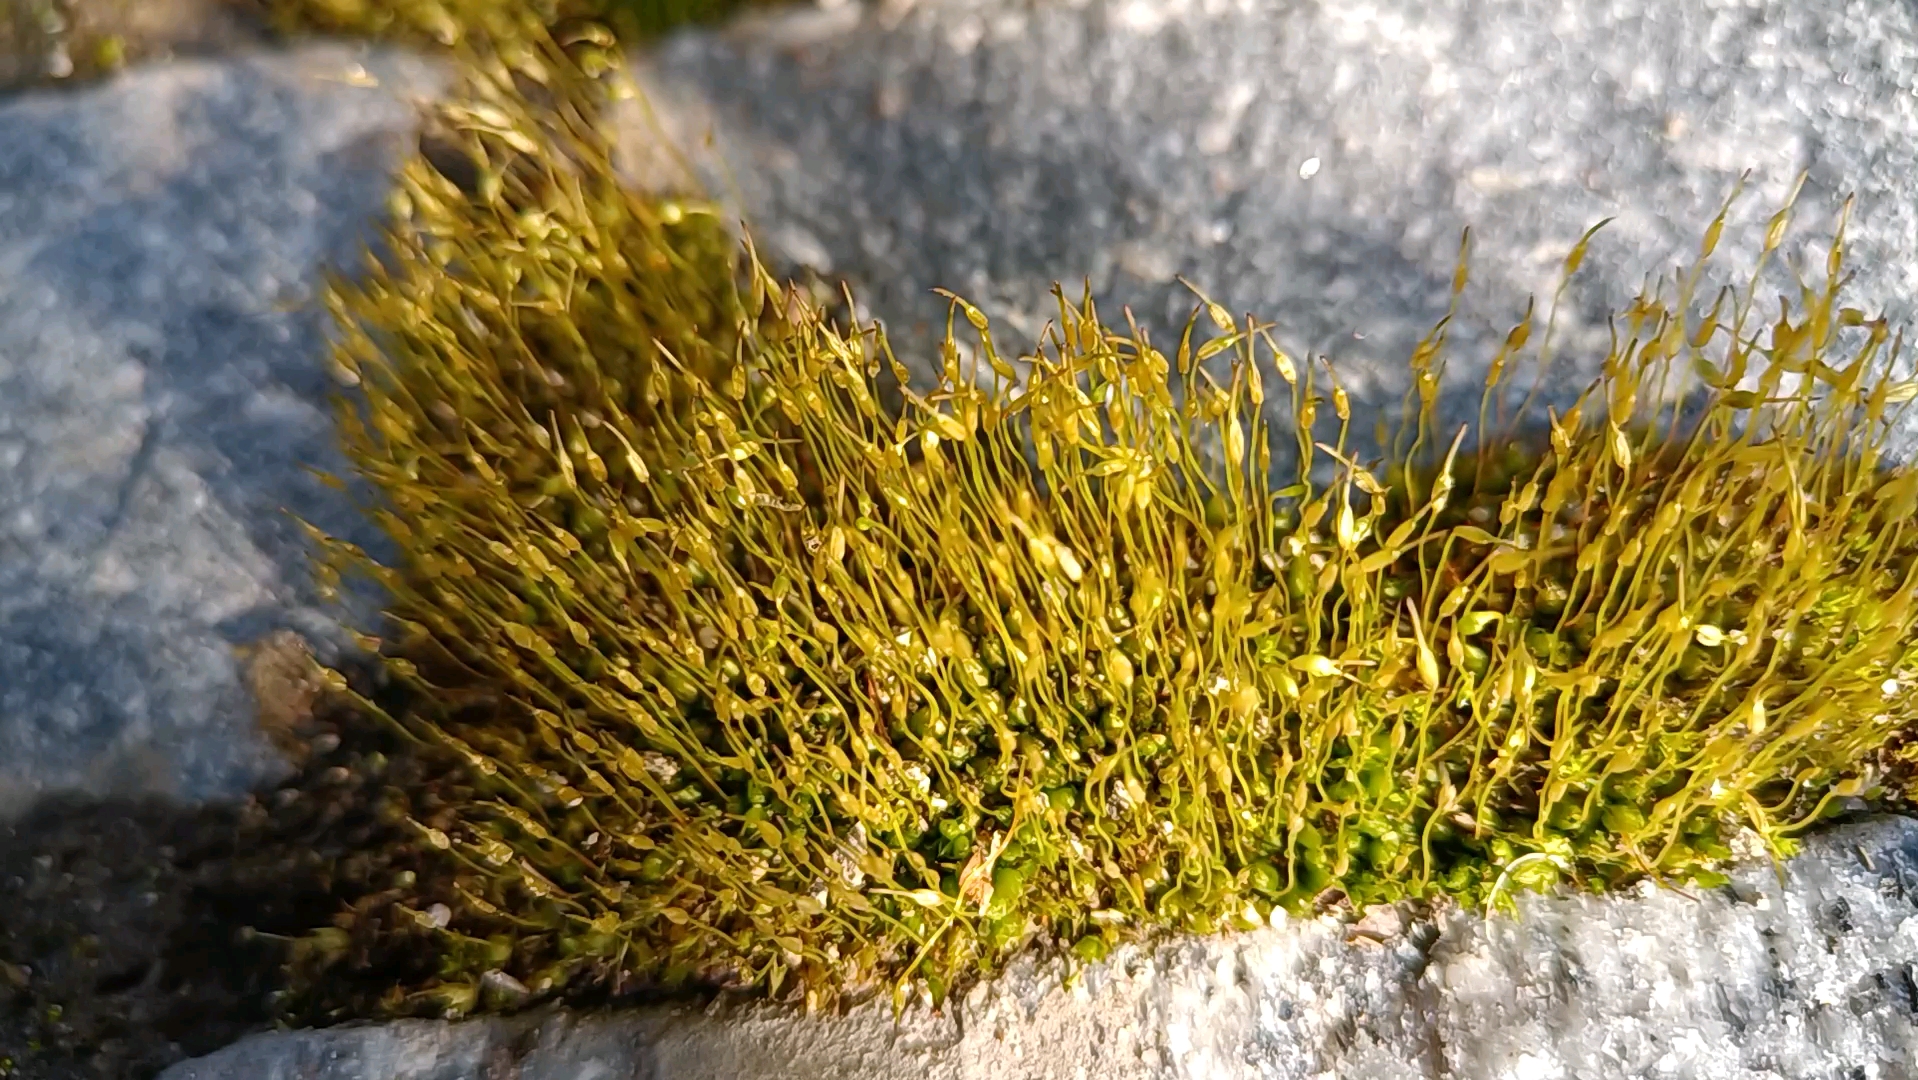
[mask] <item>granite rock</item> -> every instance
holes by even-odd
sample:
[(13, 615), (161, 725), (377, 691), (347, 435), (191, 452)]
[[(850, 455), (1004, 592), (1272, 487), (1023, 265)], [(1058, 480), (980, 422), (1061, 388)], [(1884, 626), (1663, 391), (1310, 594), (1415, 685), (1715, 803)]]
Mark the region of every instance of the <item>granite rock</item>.
[(323, 265), (350, 265), (390, 190), (390, 171), (416, 123), (412, 99), (440, 84), (434, 65), (408, 57), (328, 44), (298, 51), (148, 66), (73, 92), (35, 91), (0, 101), (0, 814), (14, 814), (44, 792), (169, 793), (191, 800), (239, 793), (281, 767), (257, 731), (234, 649), (280, 627), (302, 631), (326, 648), (334, 618), (317, 603), (295, 514), (341, 536), (376, 542), (346, 497), (308, 472), (343, 468), (332, 432), (323, 350), (326, 317), (312, 298)]
[(1614, 0), (890, 0), (874, 5), (838, 4), (742, 21), (723, 33), (684, 33), (642, 63), (641, 78), (712, 189), (726, 194), (775, 258), (849, 278), (899, 347), (925, 361), (946, 317), (935, 285), (959, 291), (992, 313), (1003, 341), (1031, 340), (1054, 311), (1047, 289), (1060, 280), (1074, 299), (1087, 280), (1113, 320), (1124, 303), (1164, 342), (1194, 306), (1181, 275), (1234, 310), (1274, 321), (1288, 351), (1329, 355), (1364, 409), (1398, 402), (1408, 352), (1446, 311), (1462, 228), (1473, 226), (1472, 282), (1452, 331), (1456, 381), (1447, 416), (1470, 418), (1490, 353), (1536, 294), (1541, 327), (1565, 256), (1586, 228), (1612, 217), (1564, 300), (1557, 335), (1565, 363), (1546, 394), (1562, 401), (1584, 387), (1606, 350), (1605, 316), (1696, 252), (1705, 227), (1746, 169), (1752, 176), (1721, 246), (1722, 276), (1741, 280), (1796, 174), (1807, 171), (1793, 251), (1820, 274), (1830, 228), (1847, 192), (1858, 195), (1850, 230), (1856, 303), (1903, 319), (1918, 278), (1918, 218), (1909, 187), (1918, 170), (1918, 8), (1869, 0)]

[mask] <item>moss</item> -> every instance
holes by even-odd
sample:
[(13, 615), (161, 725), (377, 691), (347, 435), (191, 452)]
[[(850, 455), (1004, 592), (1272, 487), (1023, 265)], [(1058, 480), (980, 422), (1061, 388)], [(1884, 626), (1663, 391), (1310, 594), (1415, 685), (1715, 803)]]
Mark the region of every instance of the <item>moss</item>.
[(628, 43), (642, 42), (687, 25), (716, 22), (749, 7), (766, 5), (772, 0), (236, 0), (257, 9), (282, 33), (322, 32), (450, 46), (471, 35), (497, 36), (504, 28), (509, 36), (520, 37), (517, 25), (524, 15), (561, 33), (590, 24), (608, 29)]
[[(415, 826), (441, 870), (344, 916), (339, 934), (423, 934), (443, 956), (437, 976), (393, 989), (383, 1008), (453, 1014), (542, 995), (702, 984), (795, 993), (816, 1004), (846, 993), (943, 994), (1040, 942), (1088, 960), (1139, 934), (1249, 927), (1273, 910), (1449, 897), (1473, 905), (1558, 882), (1598, 890), (1636, 879), (1714, 882), (1739, 828), (1777, 854), (1848, 795), (1876, 797), (1914, 712), (1918, 473), (1881, 460), (1914, 385), (1891, 381), (1887, 323), (1837, 305), (1842, 243), (1833, 241), (1827, 283), (1760, 317), (1753, 286), (1695, 314), (1696, 270), (1623, 311), (1604, 374), (1566, 414), (1482, 417), (1478, 435), (1431, 430), (1445, 347), (1443, 324), (1412, 356), (1404, 426), (1380, 462), (1349, 456), (1347, 401), (1334, 376), (1283, 354), (1264, 327), (1201, 299), (1179, 342), (1159, 345), (1055, 290), (1056, 320), (1036, 356), (1002, 357), (986, 315), (956, 297), (937, 383), (915, 381), (874, 326), (842, 326), (736, 246), (705, 203), (622, 190), (594, 116), (607, 88), (535, 33), (530, 51), (468, 65), (468, 86), (440, 120), (471, 162), (462, 186), (422, 158), (407, 165), (384, 255), (333, 289), (345, 446), (405, 560), (387, 568), (332, 540), (327, 572), (370, 572), (391, 592), (387, 663), (416, 701), (394, 723), (465, 762), (464, 796)], [(1487, 401), (1537, 358), (1527, 315), (1494, 360)], [(1289, 471), (1273, 466), (1275, 437), (1298, 447)]]

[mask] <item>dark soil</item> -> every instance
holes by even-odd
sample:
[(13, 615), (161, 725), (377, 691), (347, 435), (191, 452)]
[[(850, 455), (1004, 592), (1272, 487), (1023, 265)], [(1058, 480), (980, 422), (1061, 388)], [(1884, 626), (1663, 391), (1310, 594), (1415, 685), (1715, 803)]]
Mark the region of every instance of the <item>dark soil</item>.
[(51, 804), (0, 835), (0, 952), (9, 998), (0, 1009), (0, 1074), (37, 1078), (148, 1076), (179, 1058), (204, 1053), (268, 1022), (278, 966), (277, 951), (267, 939), (243, 940), (241, 927), (270, 920), (269, 911), (288, 889), (221, 888), (232, 876), (244, 809), (196, 813), (159, 802), (124, 802)]
[[(235, 804), (188, 809), (159, 800), (57, 801), (0, 830), (0, 1077), (40, 1080), (137, 1080), (280, 1021), (306, 1019), (285, 991), (288, 960), (299, 956), (290, 939), (329, 924), (349, 903), (385, 888), (416, 854), (405, 831), (411, 792), (431, 788), (430, 770), (396, 738), (344, 710), (331, 709), (282, 734), (300, 739), (304, 758), (291, 781)], [(375, 965), (358, 972), (329, 971), (329, 991), (365, 993), (351, 984), (391, 975)]]

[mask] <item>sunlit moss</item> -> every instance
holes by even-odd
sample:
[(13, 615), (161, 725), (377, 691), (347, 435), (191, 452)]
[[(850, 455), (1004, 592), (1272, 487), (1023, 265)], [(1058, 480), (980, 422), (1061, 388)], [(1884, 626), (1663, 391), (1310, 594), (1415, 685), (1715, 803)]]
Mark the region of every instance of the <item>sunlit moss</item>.
[[(1917, 472), (1881, 460), (1914, 384), (1892, 381), (1887, 324), (1836, 304), (1842, 247), (1833, 242), (1827, 280), (1761, 318), (1754, 284), (1695, 314), (1696, 271), (1623, 311), (1603, 377), (1566, 413), (1484, 420), (1478, 433), (1432, 430), (1444, 341), (1441, 327), (1411, 357), (1404, 427), (1381, 462), (1351, 457), (1345, 391), (1277, 347), (1265, 328), (1201, 299), (1180, 340), (1156, 345), (1063, 294), (1036, 356), (1002, 356), (984, 314), (957, 298), (936, 384), (913, 379), (874, 327), (841, 328), (739, 249), (705, 203), (622, 190), (593, 117), (604, 88), (543, 40), (514, 60), (478, 63), (439, 121), (474, 163), (462, 186), (420, 158), (407, 166), (384, 256), (334, 288), (344, 443), (404, 561), (385, 568), (332, 541), (333, 568), (373, 573), (392, 595), (385, 655), (418, 704), (397, 722), (465, 760), (471, 797), (416, 829), (448, 869), (431, 896), (396, 891), (334, 935), (418, 927), (445, 952), (439, 979), (394, 990), (390, 1007), (452, 1013), (565, 989), (744, 984), (825, 1001), (845, 992), (944, 993), (1037, 941), (1096, 959), (1113, 943), (1161, 928), (1205, 932), (1261, 923), (1272, 909), (1446, 897), (1474, 905), (1557, 882), (1597, 889), (1642, 877), (1710, 884), (1744, 828), (1777, 854), (1844, 796), (1882, 796), (1887, 750), (1914, 721)], [(1527, 320), (1495, 358), (1488, 396), (1538, 360)], [(1274, 436), (1299, 451), (1275, 482)]]
[(235, 0), (261, 8), (272, 26), (284, 33), (318, 32), (343, 34), (449, 46), (473, 34), (496, 35), (504, 28), (517, 37), (520, 18), (529, 16), (540, 25), (564, 32), (587, 21), (612, 29), (622, 41), (641, 42), (687, 25), (715, 22), (751, 6), (762, 5), (775, 0)]

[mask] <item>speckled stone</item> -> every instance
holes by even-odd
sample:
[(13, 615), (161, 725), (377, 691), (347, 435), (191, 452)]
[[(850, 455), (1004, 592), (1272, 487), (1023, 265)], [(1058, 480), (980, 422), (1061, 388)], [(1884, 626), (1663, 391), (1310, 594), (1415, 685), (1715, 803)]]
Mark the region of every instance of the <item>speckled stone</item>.
[(1752, 177), (1720, 248), (1726, 275), (1748, 275), (1767, 220), (1805, 169), (1797, 235), (1816, 274), (1845, 193), (1859, 196), (1850, 231), (1857, 303), (1903, 319), (1918, 288), (1918, 12), (1878, 0), (997, 0), (892, 0), (872, 8), (846, 3), (679, 37), (650, 58), (642, 72), (716, 191), (728, 192), (771, 255), (849, 277), (900, 348), (925, 361), (946, 319), (935, 285), (959, 291), (988, 310), (1003, 341), (1030, 340), (1055, 312), (1047, 290), (1060, 280), (1074, 299), (1086, 280), (1112, 321), (1123, 303), (1164, 342), (1193, 308), (1181, 275), (1232, 309), (1270, 320), (1288, 351), (1329, 355), (1361, 404), (1363, 435), (1380, 405), (1397, 406), (1409, 350), (1446, 312), (1462, 228), (1473, 226), (1472, 282), (1457, 320), (1448, 420), (1472, 419), (1485, 364), (1535, 293), (1542, 327), (1564, 258), (1586, 228), (1611, 217), (1560, 309), (1561, 366), (1547, 383), (1547, 399), (1568, 400), (1594, 375), (1607, 343), (1604, 317), (1695, 253), (1706, 226), (1745, 169)]

